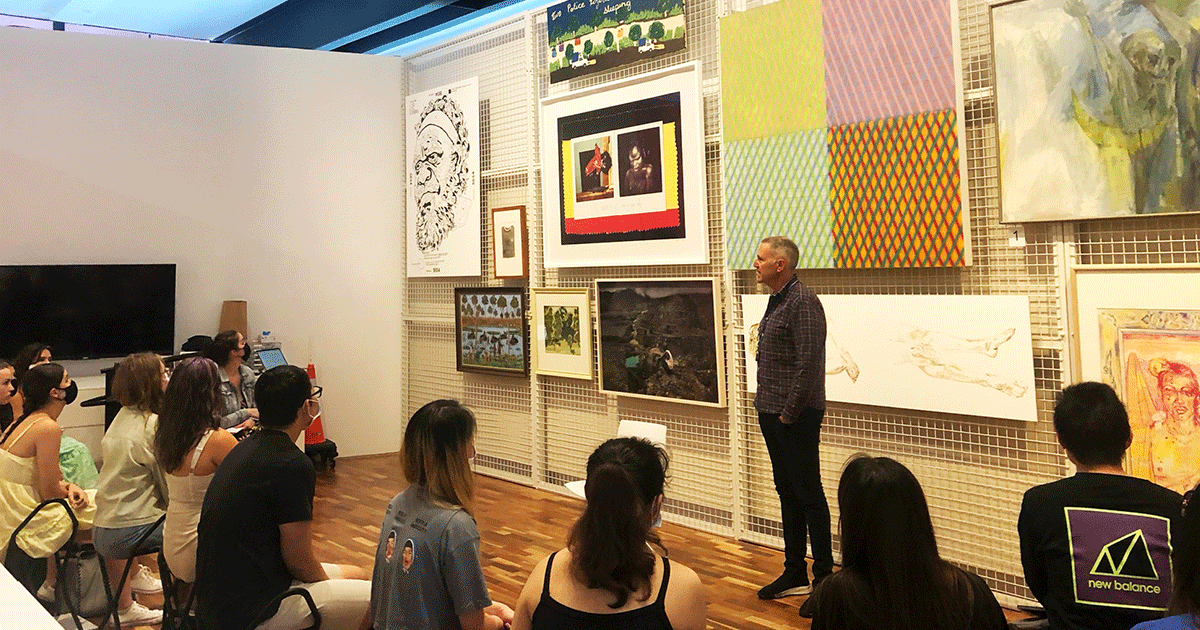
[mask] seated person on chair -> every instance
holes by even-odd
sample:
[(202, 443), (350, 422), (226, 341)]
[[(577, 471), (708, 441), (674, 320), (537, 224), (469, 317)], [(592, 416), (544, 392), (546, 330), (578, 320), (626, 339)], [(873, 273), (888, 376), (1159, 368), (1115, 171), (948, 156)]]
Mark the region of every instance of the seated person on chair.
[[(87, 446), (78, 440), (64, 434), (61, 439), (59, 457), (63, 476), (66, 480), (75, 484), (84, 489), (91, 489), (95, 487), (98, 477), (98, 471), (91, 453)], [(10, 406), (14, 417), (20, 416), (23, 411), (23, 400), (20, 385), (29, 368), (52, 362), (51, 347), (41, 343), (33, 343), (24, 346), (13, 360), (13, 372), (15, 392), (10, 402)]]
[(412, 417), (406, 426), (402, 451), (403, 473), (410, 485), (391, 500), (384, 515), (375, 556), (370, 613), (360, 627), (378, 630), (499, 630), (512, 620), (512, 609), (491, 601), (481, 565), (479, 534), (472, 514), (475, 480), (469, 461), (474, 456), (475, 416), (457, 401), (442, 399), (425, 404)]
[(258, 619), (266, 619), (257, 627), (266, 630), (307, 628), (313, 621), (304, 598), (292, 596), (273, 606), (273, 600), (295, 586), (307, 590), (320, 612), (322, 629), (356, 628), (368, 607), (371, 587), (362, 568), (319, 563), (314, 555), (312, 535), (313, 503), (316, 475), (312, 463), (294, 443), (320, 410), (305, 370), (286, 364), (267, 371), (258, 378), (255, 392), (262, 429), (236, 445), (218, 468), (209, 487), (201, 513), (197, 557), (197, 581), (199, 613), (203, 625), (212, 630), (245, 629)]
[(1074, 476), (1031, 488), (1025, 493), (1018, 522), (1022, 562), (1027, 585), (1046, 610), (1051, 630), (1127, 630), (1138, 622), (1160, 618), (1167, 609), (1171, 592), (1170, 549), (1183, 501), (1179, 493), (1124, 473), (1121, 461), (1133, 438), (1127, 412), (1111, 386), (1088, 381), (1064, 388), (1052, 414), (1057, 438), (1077, 471)]
[[(569, 628), (612, 629), (621, 628), (695, 630), (706, 628), (706, 598), (702, 584), (693, 569), (668, 560), (656, 529), (662, 506), (668, 459), (666, 451), (644, 439), (624, 436), (602, 443), (588, 459), (584, 510), (572, 528), (565, 547), (540, 562), (532, 572), (520, 596), (512, 628), (516, 630), (555, 630)], [(650, 545), (658, 546), (664, 553), (660, 556)]]
[(1169, 609), (1173, 616), (1158, 620), (1145, 622), (1135, 626), (1133, 630), (1200, 630), (1200, 499), (1195, 497), (1198, 487), (1185, 494), (1183, 515), (1176, 533), (1172, 555), (1173, 594)]
[[(58, 457), (62, 432), (57, 420), (64, 408), (76, 400), (78, 389), (61, 364), (47, 363), (30, 368), (22, 381), (23, 413), (0, 436), (0, 559), (5, 557), (10, 537), (23, 520), (45, 499), (65, 498), (74, 511), (81, 529), (90, 530), (95, 513), (94, 491), (87, 491), (63, 479)], [(37, 595), (41, 599), (53, 602), (56, 571), (51, 556), (71, 538), (71, 521), (61, 510), (51, 507), (39, 513), (17, 538), (17, 544), (28, 556), (48, 558), (47, 577)]]
[(256, 377), (253, 371), (244, 362), (250, 358), (250, 349), (243, 335), (235, 330), (227, 330), (218, 334), (206, 348), (204, 355), (216, 363), (220, 370), (221, 377), (220, 392), (220, 400), (222, 404), (220, 424), (221, 428), (230, 429), (235, 428), (248, 429), (254, 426), (255, 421), (259, 416), (259, 411), (255, 405), (255, 391)]
[(153, 442), (156, 458), (161, 468), (168, 472), (166, 480), (169, 498), (163, 532), (163, 554), (171, 573), (184, 582), (196, 582), (197, 529), (204, 500), (210, 483), (217, 468), (237, 442), (236, 438), (218, 425), (218, 402), (214, 394), (221, 382), (217, 365), (207, 358), (191, 357), (176, 365), (165, 392)]
[[(163, 528), (160, 522), (167, 504), (167, 491), (165, 477), (154, 456), (151, 448), (167, 377), (166, 367), (158, 356), (148, 352), (129, 356), (118, 365), (112, 384), (112, 394), (122, 406), (105, 433), (101, 443), (104, 459), (96, 490), (97, 509), (93, 529), (93, 542), (97, 551), (104, 559), (111, 588), (115, 590), (122, 580), (129, 558), (161, 550), (163, 540)], [(133, 625), (153, 625), (161, 622), (163, 612), (151, 609), (133, 600), (133, 592), (145, 594), (161, 592), (161, 584), (146, 565), (140, 565), (134, 560), (118, 597), (118, 615), (121, 622)], [(135, 545), (147, 535), (140, 549)]]
[(917, 478), (903, 464), (886, 457), (856, 456), (846, 464), (838, 486), (843, 568), (822, 582), (812, 594), (813, 630), (1007, 630), (1005, 614), (982, 578), (951, 565), (940, 557), (926, 498)]

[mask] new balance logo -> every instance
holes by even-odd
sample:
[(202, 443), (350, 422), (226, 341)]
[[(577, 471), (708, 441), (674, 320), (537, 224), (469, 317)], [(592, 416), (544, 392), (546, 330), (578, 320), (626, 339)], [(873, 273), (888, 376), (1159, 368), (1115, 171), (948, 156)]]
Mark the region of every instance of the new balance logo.
[(1104, 546), (1091, 570), (1092, 575), (1133, 578), (1158, 579), (1158, 574), (1151, 559), (1149, 549), (1143, 531), (1139, 529)]
[(1066, 513), (1077, 602), (1110, 607), (1150, 610), (1165, 610), (1170, 594), (1170, 553), (1169, 520), (1157, 516), (1135, 513), (1086, 508), (1066, 508)]

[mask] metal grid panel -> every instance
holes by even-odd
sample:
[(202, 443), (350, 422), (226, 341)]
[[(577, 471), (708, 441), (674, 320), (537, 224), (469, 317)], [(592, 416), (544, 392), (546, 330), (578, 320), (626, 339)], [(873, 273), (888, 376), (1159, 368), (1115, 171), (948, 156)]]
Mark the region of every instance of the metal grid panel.
[[(781, 544), (778, 503), (752, 403), (745, 390), (747, 375), (737, 331), (743, 319), (734, 296), (759, 291), (750, 271), (733, 272), (723, 267), (725, 231), (721, 190), (718, 14), (725, 9), (723, 0), (692, 0), (687, 10), (688, 50), (627, 67), (550, 86), (546, 71), (545, 12), (529, 13), (408, 58), (408, 93), (479, 75), (487, 159), (484, 175), (485, 204), (526, 204), (530, 237), (530, 286), (590, 287), (596, 278), (649, 277), (715, 277), (723, 313), (729, 408), (722, 410), (610, 396), (598, 390), (598, 382), (534, 376), (527, 380), (455, 373), (451, 298), (453, 286), (505, 283), (485, 279), (411, 280), (405, 290), (409, 365), (405, 405), (410, 411), (434, 396), (458, 395), (474, 407), (480, 418), (481, 469), (560, 492), (563, 482), (582, 477), (587, 456), (598, 442), (614, 434), (621, 418), (665, 423), (675, 468), (666, 511), (670, 520), (775, 546)], [(1039, 420), (1033, 423), (834, 404), (827, 411), (822, 467), (827, 493), (832, 497), (843, 460), (857, 451), (893, 456), (909, 464), (923, 483), (933, 511), (943, 555), (985, 577), (1004, 604), (1029, 599), (1020, 570), (1015, 521), (1024, 489), (1063, 476), (1067, 466), (1049, 423), (1055, 394), (1067, 382), (1066, 280), (1068, 265), (1200, 263), (1200, 217), (1182, 216), (1022, 226), (1023, 246), (1009, 244), (1015, 227), (999, 223), (998, 158), (988, 0), (958, 0), (966, 131), (959, 143), (966, 157), (973, 267), (959, 269), (809, 270), (801, 278), (821, 293), (866, 294), (1012, 294), (1029, 296)], [(538, 132), (538, 99), (694, 60), (701, 61), (705, 124), (710, 264), (661, 267), (620, 267), (548, 270), (543, 267)]]
[(493, 475), (528, 483), (532, 476), (533, 435), (531, 429), (531, 383), (525, 378), (456, 372), (453, 306), (453, 288), (463, 286), (522, 286), (519, 280), (494, 280), (490, 255), (490, 208), (514, 205), (530, 205), (529, 138), (531, 95), (527, 70), (530, 56), (525, 17), (515, 18), (406, 59), (406, 96), (470, 77), (479, 77), (482, 233), (480, 243), (484, 273), (481, 279), (409, 279), (404, 314), (407, 324), (408, 369), (405, 406), (409, 414), (431, 399), (450, 397), (460, 399), (474, 410), (478, 420), (476, 467)]

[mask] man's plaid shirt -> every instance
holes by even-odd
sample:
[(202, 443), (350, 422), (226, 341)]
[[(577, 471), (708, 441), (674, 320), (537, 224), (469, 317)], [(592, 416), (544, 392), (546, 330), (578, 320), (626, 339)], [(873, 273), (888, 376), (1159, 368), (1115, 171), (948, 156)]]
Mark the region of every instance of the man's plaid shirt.
[(758, 330), (756, 411), (767, 413), (779, 413), (785, 419), (794, 421), (804, 408), (825, 409), (825, 350), (826, 322), (823, 308), (816, 294), (794, 277), (777, 293), (772, 295)]

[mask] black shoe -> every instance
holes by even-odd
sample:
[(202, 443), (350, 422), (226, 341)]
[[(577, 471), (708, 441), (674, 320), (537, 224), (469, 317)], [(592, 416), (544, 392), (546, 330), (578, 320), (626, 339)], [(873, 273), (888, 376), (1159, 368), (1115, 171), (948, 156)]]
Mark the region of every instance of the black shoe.
[(801, 618), (812, 619), (815, 615), (815, 598), (810, 595), (800, 607), (798, 613)]
[(804, 595), (810, 593), (812, 589), (806, 577), (785, 573), (776, 580), (760, 589), (757, 594), (760, 599), (767, 600), (799, 595)]

